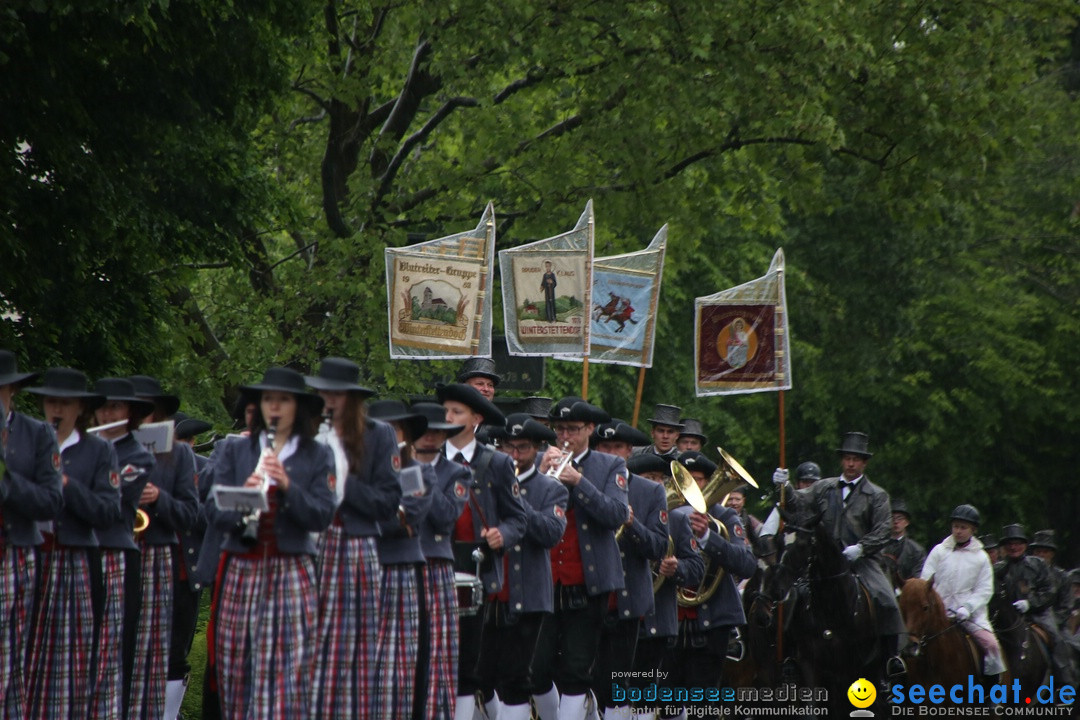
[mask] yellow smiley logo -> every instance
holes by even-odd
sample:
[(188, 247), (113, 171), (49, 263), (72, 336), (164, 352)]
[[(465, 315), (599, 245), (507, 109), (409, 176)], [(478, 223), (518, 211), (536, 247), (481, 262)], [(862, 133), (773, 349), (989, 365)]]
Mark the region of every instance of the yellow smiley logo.
[(873, 684), (864, 678), (860, 678), (853, 683), (848, 689), (847, 694), (849, 700), (854, 707), (862, 709), (868, 707), (873, 704), (876, 698), (876, 690)]

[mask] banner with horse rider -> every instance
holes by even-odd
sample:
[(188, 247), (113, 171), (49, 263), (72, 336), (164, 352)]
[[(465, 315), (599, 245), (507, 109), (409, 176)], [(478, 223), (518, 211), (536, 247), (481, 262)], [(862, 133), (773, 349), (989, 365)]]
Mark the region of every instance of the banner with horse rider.
[(560, 235), (499, 252), (502, 281), (504, 321), (508, 353), (517, 356), (554, 356), (559, 359), (578, 360), (586, 357), (589, 349), (589, 309), (591, 305), (591, 279), (594, 239), (593, 207), (591, 199), (573, 230)]
[(765, 276), (749, 282), (708, 296), (695, 298), (695, 380), (696, 396), (702, 396), (788, 390), (792, 387), (790, 363), (790, 342), (784, 282), (784, 257), (782, 249), (778, 249)]
[(646, 249), (630, 253), (595, 259), (593, 265), (593, 300), (591, 314), (590, 345), (589, 356), (591, 362), (651, 367), (653, 354), (657, 308), (666, 248), (668, 226), (664, 225), (656, 234)]
[(385, 255), (388, 301), (390, 358), (411, 358), (439, 359), (491, 356), (492, 297), (495, 235), (494, 205), (489, 202), (478, 225), (475, 229), (401, 248), (386, 248)]

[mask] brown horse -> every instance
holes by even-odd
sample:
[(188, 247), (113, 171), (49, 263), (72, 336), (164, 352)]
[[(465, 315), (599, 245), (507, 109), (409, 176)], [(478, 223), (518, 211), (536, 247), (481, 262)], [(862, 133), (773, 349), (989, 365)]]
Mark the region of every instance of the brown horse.
[(966, 684), (969, 676), (981, 678), (981, 652), (962, 624), (947, 617), (942, 599), (933, 587), (933, 579), (928, 581), (912, 577), (904, 583), (898, 602), (915, 654), (907, 661), (909, 681), (927, 686), (938, 684), (949, 687), (955, 684)]

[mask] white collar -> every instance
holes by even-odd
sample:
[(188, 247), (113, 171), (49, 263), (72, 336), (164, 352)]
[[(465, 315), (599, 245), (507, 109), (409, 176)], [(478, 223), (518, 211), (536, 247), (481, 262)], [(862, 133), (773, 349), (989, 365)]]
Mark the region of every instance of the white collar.
[(77, 428), (72, 430), (72, 431), (59, 448), (61, 452), (67, 448), (73, 446), (79, 442), (81, 438), (81, 435)]
[(452, 444), (449, 438), (446, 442), (446, 453), (448, 458), (454, 459), (459, 451), (464, 457), (465, 461), (471, 463), (475, 455), (477, 448), (477, 444), (475, 437), (466, 445), (459, 448)]

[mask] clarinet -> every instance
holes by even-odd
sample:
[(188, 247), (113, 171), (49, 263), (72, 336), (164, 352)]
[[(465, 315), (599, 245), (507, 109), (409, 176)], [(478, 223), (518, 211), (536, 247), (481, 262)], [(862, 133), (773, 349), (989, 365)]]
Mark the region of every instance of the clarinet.
[[(253, 546), (258, 540), (258, 533), (262, 510), (256, 508), (252, 510), (240, 520), (240, 526), (241, 530), (240, 539), (244, 545)], [(279, 418), (271, 417), (267, 431), (268, 447), (263, 449), (259, 464), (262, 465), (263, 460), (268, 454), (273, 452)], [(263, 468), (261, 490), (265, 496), (270, 482), (269, 474)]]

